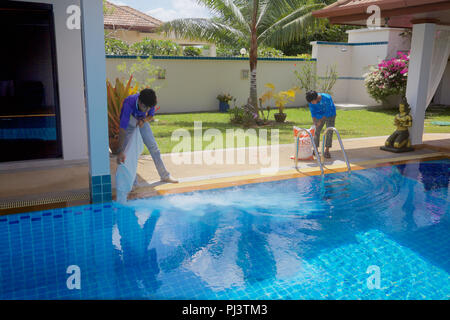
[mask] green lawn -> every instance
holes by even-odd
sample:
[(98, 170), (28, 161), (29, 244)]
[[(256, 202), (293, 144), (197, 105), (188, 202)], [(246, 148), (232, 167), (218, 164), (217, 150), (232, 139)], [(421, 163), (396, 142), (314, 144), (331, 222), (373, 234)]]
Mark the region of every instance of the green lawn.
[[(162, 154), (172, 152), (173, 147), (179, 143), (178, 141), (171, 141), (172, 132), (181, 128), (188, 130), (193, 138), (194, 126), (194, 121), (202, 121), (203, 134), (207, 129), (214, 128), (220, 130), (223, 134), (223, 148), (226, 148), (225, 135), (226, 129), (237, 129), (242, 127), (230, 124), (229, 119), (229, 115), (225, 113), (190, 113), (187, 114), (156, 115), (158, 121), (151, 123), (152, 129)], [(350, 138), (390, 135), (395, 129), (393, 122), (394, 117), (399, 111), (397, 109), (376, 111), (368, 110), (337, 110), (336, 127), (339, 131), (343, 139)], [(292, 125), (308, 128), (311, 126), (311, 119), (309, 109), (305, 108), (290, 108), (285, 111), (288, 115), (285, 123), (272, 125), (255, 129), (258, 134), (260, 129), (279, 129), (279, 144), (293, 143)], [(425, 133), (450, 133), (450, 126), (438, 126), (430, 124), (433, 121), (450, 121), (450, 107), (430, 107), (427, 111), (425, 125)], [(212, 143), (208, 141), (203, 141), (203, 149)], [(194, 150), (194, 139), (192, 138), (192, 150)], [(273, 111), (269, 119), (273, 120)], [(245, 146), (249, 145), (248, 138)], [(147, 148), (143, 153), (148, 154)], [(270, 139), (270, 130), (268, 135)]]

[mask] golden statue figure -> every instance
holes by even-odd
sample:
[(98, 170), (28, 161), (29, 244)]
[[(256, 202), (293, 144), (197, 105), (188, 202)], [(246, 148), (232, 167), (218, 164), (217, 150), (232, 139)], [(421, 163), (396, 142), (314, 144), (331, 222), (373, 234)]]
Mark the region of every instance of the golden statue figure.
[(415, 150), (411, 147), (411, 143), (409, 137), (409, 133), (408, 128), (412, 126), (412, 118), (407, 110), (407, 102), (399, 104), (399, 111), (400, 113), (396, 115), (394, 121), (394, 125), (398, 128), (395, 132), (389, 136), (385, 143), (385, 147), (381, 147), (382, 150), (394, 152), (405, 152)]

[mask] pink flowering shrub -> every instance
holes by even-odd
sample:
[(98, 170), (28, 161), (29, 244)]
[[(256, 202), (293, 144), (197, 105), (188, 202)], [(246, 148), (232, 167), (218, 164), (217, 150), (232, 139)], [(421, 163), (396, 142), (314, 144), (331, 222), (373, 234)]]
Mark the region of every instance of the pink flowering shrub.
[(376, 101), (381, 102), (385, 101), (390, 95), (398, 95), (405, 96), (409, 64), (409, 52), (406, 54), (398, 50), (397, 57), (388, 60), (383, 60), (377, 67), (373, 67), (365, 76), (365, 85), (369, 93)]

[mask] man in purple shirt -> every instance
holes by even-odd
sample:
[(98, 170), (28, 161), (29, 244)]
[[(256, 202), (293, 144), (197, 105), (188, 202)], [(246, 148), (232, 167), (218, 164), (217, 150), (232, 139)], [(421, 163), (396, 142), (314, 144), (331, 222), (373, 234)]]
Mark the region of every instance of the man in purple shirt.
[(160, 151), (154, 137), (148, 121), (152, 119), (155, 113), (155, 107), (157, 103), (157, 98), (153, 89), (144, 89), (139, 94), (131, 95), (124, 100), (120, 116), (119, 143), (119, 152), (117, 158), (117, 163), (120, 164), (125, 161), (125, 149), (128, 142), (134, 131), (139, 128), (144, 144), (146, 145), (151, 155), (162, 182), (177, 183), (178, 181), (171, 178), (169, 172), (167, 171), (161, 158)]

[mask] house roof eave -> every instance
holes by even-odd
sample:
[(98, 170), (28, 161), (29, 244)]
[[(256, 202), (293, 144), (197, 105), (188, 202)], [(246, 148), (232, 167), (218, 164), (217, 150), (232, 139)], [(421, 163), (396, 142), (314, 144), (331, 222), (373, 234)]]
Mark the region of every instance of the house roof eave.
[[(369, 5), (376, 4), (380, 4), (380, 12), (381, 18), (390, 18), (392, 24), (389, 24), (390, 27), (409, 28), (419, 20), (427, 20), (427, 17), (414, 17), (426, 13), (438, 13), (446, 10), (450, 10), (450, 0), (386, 0), (382, 1), (378, 0), (370, 1), (370, 0), (358, 5), (354, 4), (351, 5), (352, 8), (337, 8), (336, 5), (330, 8), (330, 6), (312, 13), (317, 17), (328, 18), (332, 24), (339, 24), (365, 26), (367, 19), (371, 14), (366, 12)], [(446, 25), (449, 22), (436, 19), (428, 19), (434, 23)], [(355, 0), (340, 0), (334, 4), (344, 4)]]
[(373, 1), (368, 0), (364, 2), (356, 4), (349, 4), (352, 0), (339, 0), (334, 3), (322, 9), (312, 12), (312, 16), (319, 18), (327, 18), (353, 15), (360, 14), (368, 15), (366, 11), (370, 5), (376, 5), (380, 7), (382, 15), (384, 11), (398, 10), (400, 12), (403, 10), (407, 11), (412, 10), (440, 10), (443, 6), (447, 7), (450, 2), (449, 0), (371, 0)]

